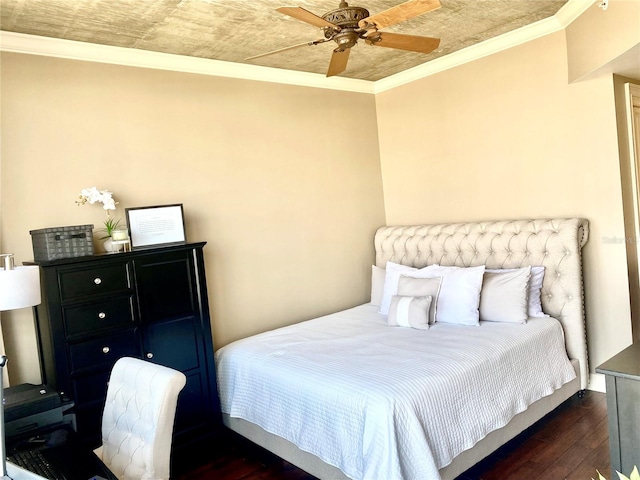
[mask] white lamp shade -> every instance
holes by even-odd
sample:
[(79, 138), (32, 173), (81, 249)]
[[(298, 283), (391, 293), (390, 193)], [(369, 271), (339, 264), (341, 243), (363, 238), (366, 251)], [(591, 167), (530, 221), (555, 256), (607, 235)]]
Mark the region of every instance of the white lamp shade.
[(0, 311), (10, 310), (29, 307), (37, 305), (41, 302), (40, 289), (40, 275), (38, 266), (18, 266), (13, 269), (7, 270), (0, 268)]

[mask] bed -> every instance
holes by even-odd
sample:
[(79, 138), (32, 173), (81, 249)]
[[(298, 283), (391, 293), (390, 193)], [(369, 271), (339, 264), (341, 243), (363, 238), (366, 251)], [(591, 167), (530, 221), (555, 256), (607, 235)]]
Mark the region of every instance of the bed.
[[(576, 218), (380, 227), (375, 234), (375, 264), (372, 268), (372, 303), (243, 339), (219, 349), (216, 355), (219, 391), (226, 426), (321, 479), (454, 479), (572, 396), (587, 388), (588, 376), (581, 251), (588, 238), (588, 221)], [(522, 285), (526, 275), (527, 297), (514, 300), (495, 287)], [(476, 321), (461, 307), (466, 305), (461, 292), (468, 297), (478, 296)], [(534, 269), (540, 281), (538, 311), (531, 305)], [(525, 308), (525, 318), (512, 321)]]

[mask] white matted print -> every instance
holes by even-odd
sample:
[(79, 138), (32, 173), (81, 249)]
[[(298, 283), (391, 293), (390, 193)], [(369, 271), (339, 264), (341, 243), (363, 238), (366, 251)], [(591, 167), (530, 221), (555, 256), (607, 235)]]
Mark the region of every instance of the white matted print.
[(182, 204), (173, 204), (169, 205), (164, 205), (130, 208), (126, 209), (127, 220), (132, 248), (149, 246), (162, 244), (184, 242), (186, 241), (183, 208)]

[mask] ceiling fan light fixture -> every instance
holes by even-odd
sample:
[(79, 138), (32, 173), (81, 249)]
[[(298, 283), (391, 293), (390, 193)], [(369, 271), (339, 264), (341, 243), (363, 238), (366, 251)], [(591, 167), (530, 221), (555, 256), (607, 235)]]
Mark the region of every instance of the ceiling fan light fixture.
[(332, 37), (332, 39), (338, 44), (338, 50), (341, 51), (355, 46), (359, 37), (358, 33), (352, 30), (343, 31), (344, 30)]

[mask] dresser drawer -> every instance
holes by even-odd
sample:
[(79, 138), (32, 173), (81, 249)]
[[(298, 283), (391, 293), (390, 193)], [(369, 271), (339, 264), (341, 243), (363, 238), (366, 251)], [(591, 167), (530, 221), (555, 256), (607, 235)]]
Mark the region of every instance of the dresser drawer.
[(75, 343), (69, 345), (69, 358), (71, 374), (73, 375), (84, 372), (108, 369), (119, 357), (128, 356), (141, 357), (141, 345), (137, 329), (128, 329), (121, 332), (104, 336), (99, 338), (83, 342)]
[(75, 401), (76, 405), (83, 406), (89, 405), (93, 403), (98, 403), (103, 402), (106, 395), (107, 386), (110, 376), (110, 369), (100, 372), (75, 378), (72, 383), (72, 394)]
[(79, 270), (60, 271), (59, 276), (59, 281), (61, 297), (62, 302), (82, 297), (100, 294), (106, 294), (118, 292), (129, 289), (131, 286), (128, 263), (116, 263), (118, 264), (105, 265)]
[(63, 315), (66, 333), (67, 337), (107, 330), (113, 328), (131, 327), (134, 320), (133, 309), (133, 297), (130, 295), (111, 298), (108, 300), (80, 304), (63, 308)]

